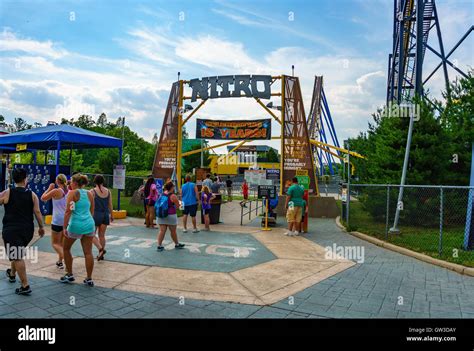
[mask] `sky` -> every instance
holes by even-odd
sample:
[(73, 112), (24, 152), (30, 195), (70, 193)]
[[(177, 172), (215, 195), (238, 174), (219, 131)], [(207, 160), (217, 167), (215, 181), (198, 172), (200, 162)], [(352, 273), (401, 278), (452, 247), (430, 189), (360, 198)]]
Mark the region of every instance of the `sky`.
[[(324, 76), (324, 87), (335, 126), (340, 141), (366, 131), (373, 112), (385, 103), (388, 55), (392, 47), (393, 0), (255, 0), (227, 1), (223, 0), (163, 1), (100, 0), (96, 1), (51, 0), (47, 1), (1, 0), (0, 6), (0, 113), (11, 123), (15, 117), (22, 117), (30, 123), (54, 121), (89, 114), (95, 118), (103, 112), (112, 120), (124, 115), (128, 125), (149, 142), (155, 133), (159, 134), (171, 85), (180, 71), (182, 79), (239, 74), (291, 74), (291, 65), (295, 65), (295, 75), (300, 78), (305, 108), (308, 114), (315, 74)], [(438, 0), (437, 5), (445, 48), (448, 52), (474, 22), (474, 0)], [(252, 98), (230, 99), (211, 99), (195, 116), (200, 118), (223, 119), (253, 119), (269, 116)], [(474, 34), (450, 57), (464, 71), (474, 66)], [(435, 96), (439, 98), (443, 83), (440, 69), (426, 87)], [(440, 62), (434, 54), (426, 53), (425, 75)], [(185, 127), (194, 136), (195, 123), (192, 118)], [(437, 50), (438, 44), (433, 35), (429, 43)], [(268, 145), (279, 148), (278, 141), (264, 141)], [(279, 135), (279, 129), (274, 121), (273, 135)], [(451, 79), (455, 78), (455, 72), (450, 68)]]

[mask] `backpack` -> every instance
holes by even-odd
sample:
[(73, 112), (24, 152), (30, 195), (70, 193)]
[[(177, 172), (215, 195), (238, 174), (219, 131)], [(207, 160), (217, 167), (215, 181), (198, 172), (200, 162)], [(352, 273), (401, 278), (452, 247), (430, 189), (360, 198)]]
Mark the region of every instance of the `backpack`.
[(155, 206), (155, 212), (157, 217), (160, 218), (166, 218), (168, 215), (169, 204), (168, 203), (168, 196), (164, 194), (162, 194), (156, 202), (154, 206)]

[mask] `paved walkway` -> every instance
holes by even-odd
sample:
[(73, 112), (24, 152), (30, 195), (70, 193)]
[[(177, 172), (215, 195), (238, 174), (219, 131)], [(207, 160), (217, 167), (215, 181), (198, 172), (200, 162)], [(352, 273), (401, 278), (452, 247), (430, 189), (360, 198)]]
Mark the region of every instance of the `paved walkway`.
[[(307, 280), (305, 285), (286, 291), (278, 298), (278, 293), (265, 301), (265, 283), (261, 292), (250, 291), (261, 300), (248, 303), (218, 301), (220, 296), (205, 296), (199, 299), (188, 293), (177, 294), (183, 286), (177, 287), (175, 291), (160, 292), (159, 286), (145, 292), (122, 290), (113, 284), (89, 288), (79, 284), (63, 285), (56, 280), (60, 274), (49, 266), (42, 268), (44, 276), (30, 275), (33, 294), (29, 297), (13, 295), (14, 284), (9, 284), (4, 278), (0, 280), (0, 318), (39, 318), (43, 317), (62, 318), (141, 318), (345, 318), (474, 318), (474, 278), (466, 276), (389, 251), (366, 242), (341, 231), (332, 219), (312, 219), (310, 223), (310, 233), (303, 238), (282, 237), (281, 229), (267, 233), (257, 232), (255, 226), (235, 227), (229, 224), (218, 230), (229, 235), (241, 236), (237, 228), (254, 238), (278, 258), (263, 263), (254, 261), (255, 267), (281, 260), (281, 273), (274, 275), (267, 273), (267, 285), (282, 281), (282, 289), (290, 285), (286, 279), (293, 277), (298, 270), (283, 271), (289, 266), (278, 255), (299, 253), (307, 256), (298, 262), (302, 263), (317, 250), (318, 256), (312, 265), (317, 265), (325, 246), (364, 248), (364, 263), (351, 263), (343, 270), (318, 279), (313, 283)], [(187, 270), (189, 279), (176, 270), (175, 282), (184, 282), (189, 285), (206, 280), (198, 271)], [(246, 279), (241, 278), (239, 284), (249, 287), (259, 287), (257, 283), (265, 276), (266, 270), (251, 273)], [(111, 278), (124, 272), (97, 268), (98, 278)], [(133, 264), (137, 271), (168, 268), (147, 266), (143, 264)], [(106, 262), (103, 267), (130, 264), (121, 262)], [(307, 271), (311, 266), (295, 265), (301, 271)], [(138, 280), (135, 286), (147, 286), (146, 280)], [(165, 286), (175, 284), (167, 279), (160, 282)], [(110, 234), (120, 236), (118, 229), (111, 229)], [(132, 221), (126, 224), (143, 224), (141, 220)], [(214, 274), (231, 274), (214, 269)], [(42, 258), (53, 254), (41, 251)], [(254, 273), (259, 277), (256, 282), (251, 280)], [(319, 272), (309, 272), (307, 276), (316, 276)], [(263, 238), (275, 238), (273, 244)], [(75, 266), (83, 265), (78, 259)], [(234, 301), (228, 297), (223, 300)], [(307, 251), (312, 247), (315, 251)]]

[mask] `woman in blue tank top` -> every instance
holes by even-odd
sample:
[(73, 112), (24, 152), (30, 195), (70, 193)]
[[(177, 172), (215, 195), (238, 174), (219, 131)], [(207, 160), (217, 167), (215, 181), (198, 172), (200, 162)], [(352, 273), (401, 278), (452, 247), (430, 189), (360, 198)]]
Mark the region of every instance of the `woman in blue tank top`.
[(83, 283), (89, 286), (94, 286), (92, 279), (92, 274), (94, 263), (92, 252), (92, 246), (95, 229), (95, 225), (93, 217), (94, 209), (94, 200), (92, 194), (83, 188), (88, 184), (88, 179), (86, 175), (76, 174), (71, 178), (71, 186), (72, 190), (67, 194), (67, 204), (64, 221), (65, 234), (64, 245), (64, 257), (66, 268), (66, 274), (61, 278), (61, 282), (68, 283), (75, 280), (72, 269), (73, 259), (71, 252), (71, 247), (77, 239), (81, 240), (85, 260), (87, 276)]

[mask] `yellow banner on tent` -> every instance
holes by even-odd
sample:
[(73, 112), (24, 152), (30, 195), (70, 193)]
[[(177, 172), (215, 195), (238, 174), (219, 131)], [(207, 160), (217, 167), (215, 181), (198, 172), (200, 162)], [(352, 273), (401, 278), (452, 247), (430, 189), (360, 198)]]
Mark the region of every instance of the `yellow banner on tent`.
[(16, 151), (23, 151), (27, 149), (27, 144), (17, 144), (16, 147)]

